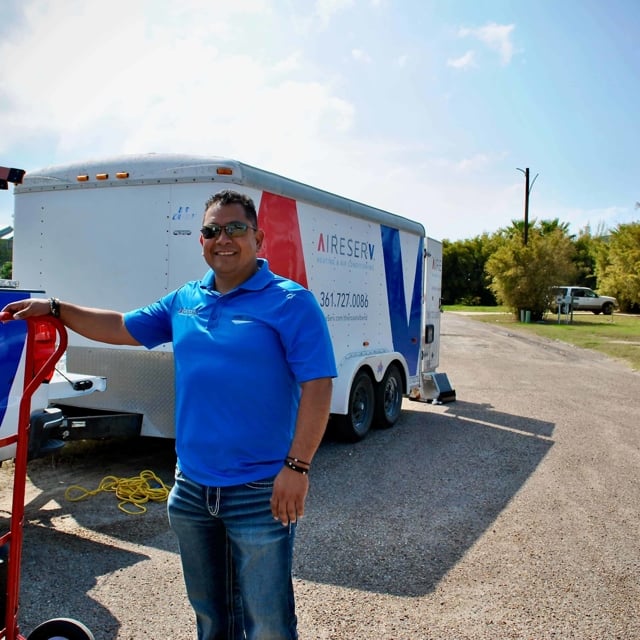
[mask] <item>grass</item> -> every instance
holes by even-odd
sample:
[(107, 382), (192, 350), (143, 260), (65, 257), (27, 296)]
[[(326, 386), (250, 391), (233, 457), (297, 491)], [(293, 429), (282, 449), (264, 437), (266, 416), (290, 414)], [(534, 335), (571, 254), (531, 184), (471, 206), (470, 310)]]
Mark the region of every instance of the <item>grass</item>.
[(587, 312), (574, 313), (573, 323), (559, 322), (557, 316), (549, 313), (543, 321), (525, 324), (517, 321), (512, 313), (502, 307), (466, 307), (458, 305), (444, 306), (444, 311), (463, 311), (472, 314), (473, 318), (484, 322), (508, 327), (512, 329), (535, 334), (546, 338), (560, 340), (584, 348), (595, 350), (625, 362), (635, 370), (640, 370), (640, 316), (617, 314), (611, 316), (597, 315)]
[(497, 312), (507, 313), (509, 312), (508, 308), (503, 306), (471, 306), (459, 304), (457, 305), (444, 305), (442, 310), (448, 311), (452, 311), (480, 313), (499, 313)]

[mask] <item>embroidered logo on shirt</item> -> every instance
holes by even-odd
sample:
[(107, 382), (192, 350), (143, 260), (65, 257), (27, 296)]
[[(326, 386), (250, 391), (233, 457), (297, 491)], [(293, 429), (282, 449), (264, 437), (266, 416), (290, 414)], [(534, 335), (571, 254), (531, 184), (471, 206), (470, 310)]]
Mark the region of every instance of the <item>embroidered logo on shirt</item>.
[(199, 312), (198, 311), (197, 309), (180, 308), (178, 312), (178, 314), (183, 315), (197, 316)]

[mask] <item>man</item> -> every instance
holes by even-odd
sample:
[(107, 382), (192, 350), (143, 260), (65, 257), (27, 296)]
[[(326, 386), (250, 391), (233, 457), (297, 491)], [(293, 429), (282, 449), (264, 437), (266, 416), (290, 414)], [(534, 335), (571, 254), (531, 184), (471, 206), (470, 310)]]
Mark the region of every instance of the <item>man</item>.
[(148, 348), (172, 341), (174, 354), (176, 386), (176, 480), (168, 502), (169, 521), (178, 538), (188, 596), (196, 614), (198, 640), (295, 640), (297, 636), (291, 569), (296, 522), (304, 513), (310, 464), (325, 431), (336, 369), (326, 321), (313, 295), (300, 285), (271, 273), (266, 260), (256, 258), (264, 238), (252, 199), (228, 189), (215, 195), (206, 203), (200, 242), (209, 270), (202, 280), (189, 282), (150, 305), (127, 313), (82, 307), (53, 298), (18, 301), (4, 307), (17, 319), (53, 313), (69, 328), (86, 337), (111, 344), (142, 345)]

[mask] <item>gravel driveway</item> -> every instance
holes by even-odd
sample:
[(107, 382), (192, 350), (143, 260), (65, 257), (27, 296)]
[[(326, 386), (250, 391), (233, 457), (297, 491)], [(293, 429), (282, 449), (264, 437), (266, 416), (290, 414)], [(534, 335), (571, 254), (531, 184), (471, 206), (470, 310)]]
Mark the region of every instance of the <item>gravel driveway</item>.
[[(314, 463), (308, 513), (299, 527), (295, 570), (301, 640), (574, 639), (640, 639), (640, 374), (593, 352), (483, 324), (458, 314), (444, 313), (441, 364), (458, 392), (455, 404), (429, 405), (405, 401), (405, 413), (395, 429), (372, 432), (365, 441), (351, 446), (326, 439)], [(66, 615), (84, 621), (99, 640), (190, 640), (195, 638), (191, 612), (185, 598), (175, 540), (168, 528), (163, 504), (153, 503), (145, 515), (129, 516), (119, 511), (113, 494), (102, 494), (75, 504), (64, 500), (64, 489), (75, 482), (94, 489), (105, 475), (129, 477), (149, 468), (170, 484), (174, 460), (170, 442), (142, 441), (122, 447), (111, 444), (68, 450), (59, 461), (38, 460), (30, 464), (20, 616), (23, 634), (45, 619)], [(2, 470), (1, 508), (8, 509), (7, 466)]]

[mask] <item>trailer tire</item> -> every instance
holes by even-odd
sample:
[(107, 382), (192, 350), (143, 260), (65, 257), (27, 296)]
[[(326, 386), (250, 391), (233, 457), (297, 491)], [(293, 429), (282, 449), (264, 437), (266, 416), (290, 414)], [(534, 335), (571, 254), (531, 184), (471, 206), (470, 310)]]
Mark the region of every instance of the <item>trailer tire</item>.
[(350, 442), (356, 442), (363, 439), (369, 431), (373, 422), (375, 407), (375, 392), (373, 382), (369, 374), (361, 369), (356, 375), (352, 384), (349, 397), (348, 413), (340, 418), (338, 422), (339, 435), (343, 439)]
[(376, 405), (374, 417), (375, 426), (381, 428), (390, 428), (396, 423), (401, 413), (403, 393), (403, 380), (402, 375), (397, 365), (391, 364), (386, 371), (381, 383), (376, 387)]
[(46, 621), (37, 627), (27, 636), (27, 640), (95, 640), (94, 636), (90, 630), (83, 624), (75, 620), (67, 618), (57, 618)]

